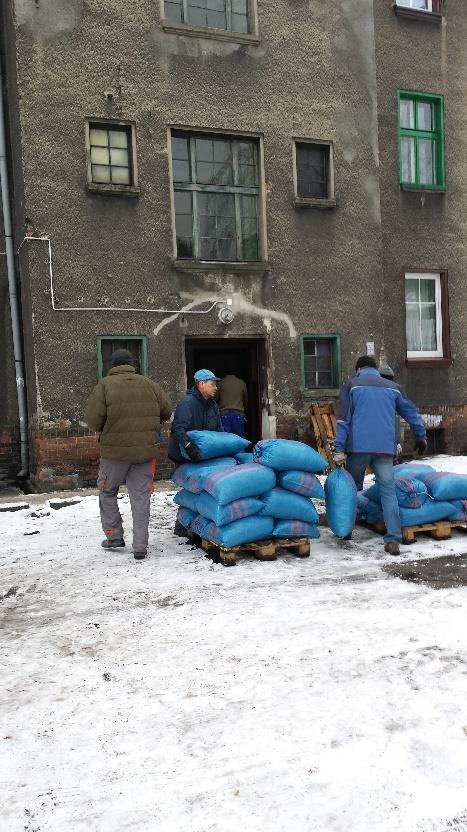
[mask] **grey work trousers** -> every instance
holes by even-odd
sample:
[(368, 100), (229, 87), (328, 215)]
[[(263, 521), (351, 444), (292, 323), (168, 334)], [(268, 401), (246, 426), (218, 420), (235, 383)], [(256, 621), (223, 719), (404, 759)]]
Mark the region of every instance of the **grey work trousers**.
[(117, 540), (123, 537), (123, 526), (122, 519), (118, 506), (118, 494), (119, 486), (126, 482), (129, 495), (133, 521), (133, 552), (138, 553), (146, 553), (148, 544), (148, 531), (150, 512), (150, 499), (153, 488), (153, 479), (155, 471), (155, 459), (138, 464), (114, 460), (101, 459), (98, 476), (99, 498), (99, 503), (102, 526), (104, 532), (108, 540)]

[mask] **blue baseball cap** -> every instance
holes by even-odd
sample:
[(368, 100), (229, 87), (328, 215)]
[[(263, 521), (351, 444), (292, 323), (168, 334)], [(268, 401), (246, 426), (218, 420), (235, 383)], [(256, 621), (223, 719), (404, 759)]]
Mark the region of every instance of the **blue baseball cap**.
[(202, 369), (197, 371), (194, 375), (194, 380), (198, 382), (200, 381), (204, 381), (211, 380), (217, 381), (221, 380), (217, 377), (210, 371), (206, 369)]

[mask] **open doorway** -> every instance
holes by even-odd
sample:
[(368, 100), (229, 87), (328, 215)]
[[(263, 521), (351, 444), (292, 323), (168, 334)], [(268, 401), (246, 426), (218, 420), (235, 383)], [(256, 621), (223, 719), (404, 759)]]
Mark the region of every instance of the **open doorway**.
[(222, 378), (230, 368), (235, 368), (235, 374), (246, 382), (248, 391), (248, 408), (245, 435), (251, 442), (255, 442), (263, 437), (264, 416), (268, 409), (266, 343), (263, 338), (240, 338), (236, 339), (212, 338), (187, 338), (185, 342), (185, 352), (187, 379), (187, 387), (191, 386), (195, 370), (206, 368)]

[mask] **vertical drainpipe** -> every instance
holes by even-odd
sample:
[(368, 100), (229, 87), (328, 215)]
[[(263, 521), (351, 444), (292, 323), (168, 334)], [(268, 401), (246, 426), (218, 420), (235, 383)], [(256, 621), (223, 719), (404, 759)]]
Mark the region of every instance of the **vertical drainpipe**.
[(10, 308), (12, 327), (17, 395), (19, 419), (21, 450), (21, 469), (17, 476), (21, 478), (26, 478), (29, 470), (28, 432), (28, 424), (23, 353), (21, 327), (15, 270), (15, 263), (11, 216), (11, 209), (7, 159), (6, 136), (3, 100), (3, 82), (1, 64), (0, 65), (0, 173), (7, 269), (8, 279)]

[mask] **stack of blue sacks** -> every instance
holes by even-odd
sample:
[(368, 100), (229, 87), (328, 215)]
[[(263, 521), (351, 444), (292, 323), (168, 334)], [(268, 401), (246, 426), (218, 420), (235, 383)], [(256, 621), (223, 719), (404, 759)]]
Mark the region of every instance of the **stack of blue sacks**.
[(327, 462), (318, 453), (305, 444), (288, 440), (263, 440), (256, 445), (252, 455), (245, 452), (250, 442), (233, 434), (204, 431), (191, 431), (188, 435), (201, 452), (202, 462), (185, 464), (176, 469), (171, 479), (183, 488), (174, 499), (179, 508), (177, 519), (182, 526), (223, 547), (227, 548), (273, 537), (319, 537), (318, 515), (310, 497), (324, 499), (324, 492), (314, 473), (326, 469)]
[[(467, 521), (467, 475), (436, 471), (433, 467), (425, 464), (413, 463), (415, 464), (398, 465), (394, 467), (396, 491), (402, 527), (414, 526), (444, 520)], [(377, 483), (360, 493), (358, 497), (358, 511), (362, 520), (372, 523), (383, 519), (380, 495)]]

